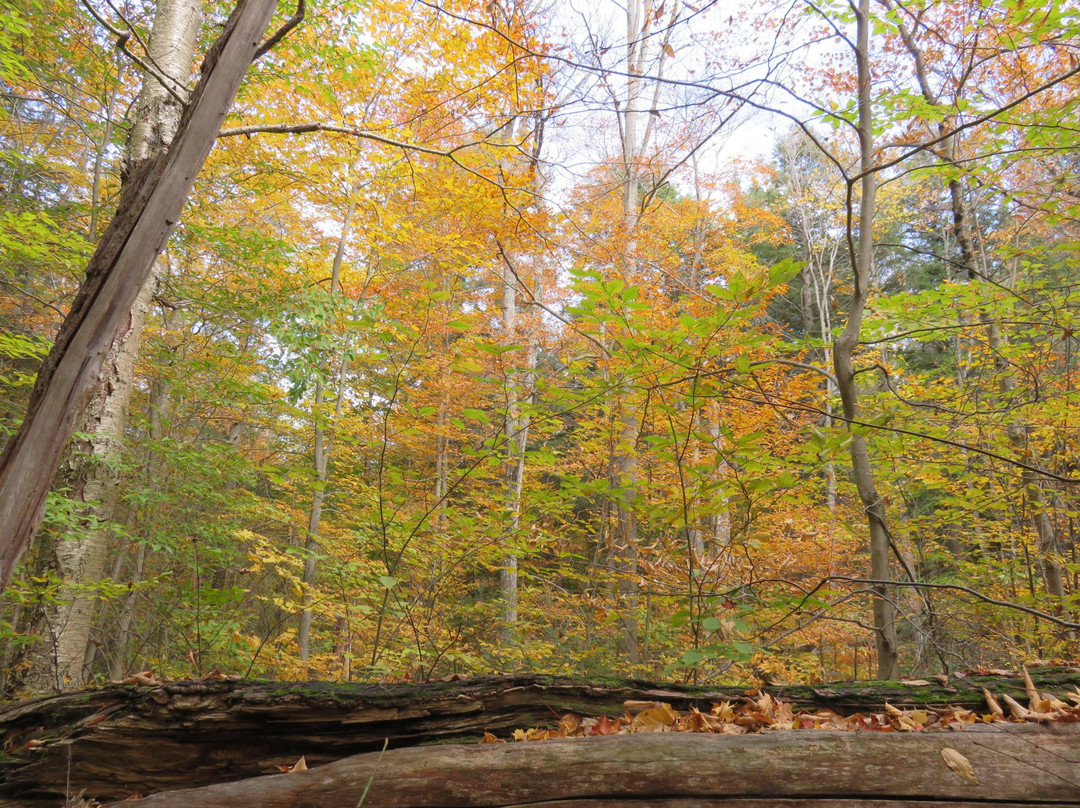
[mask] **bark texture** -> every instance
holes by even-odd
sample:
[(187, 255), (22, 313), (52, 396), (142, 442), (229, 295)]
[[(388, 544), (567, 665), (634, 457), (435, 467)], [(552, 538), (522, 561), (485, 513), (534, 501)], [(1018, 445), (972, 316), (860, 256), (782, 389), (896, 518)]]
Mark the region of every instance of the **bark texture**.
[(0, 460), (0, 586), (6, 586), (15, 566), (33, 539), (43, 513), (46, 496), (64, 448), (94, 392), (105, 358), (126, 324), (133, 305), (182, 210), (196, 176), (204, 162), (274, 10), (274, 0), (241, 0), (204, 64), (204, 74), (181, 121), (173, 147), (140, 170), (123, 195), (116, 214), (88, 265), (86, 277), (48, 357), (42, 365), (23, 424), (7, 445)]
[[(88, 437), (70, 446), (58, 480), (77, 504), (78, 535), (53, 538), (42, 551), (63, 583), (54, 602), (44, 607), (39, 621), (42, 640), (31, 656), (32, 666), (28, 684), (34, 690), (80, 689), (86, 681), (84, 664), (95, 607), (93, 586), (104, 576), (105, 558), (117, 497), (116, 474), (145, 321), (160, 272), (158, 261), (139, 291), (128, 317), (102, 365), (99, 379), (78, 431)], [(201, 20), (200, 0), (162, 0), (157, 6), (147, 56), (171, 85), (167, 88), (153, 76), (147, 76), (137, 102), (125, 161), (127, 177), (137, 174), (137, 168), (172, 143), (183, 111), (177, 97), (186, 94)]]
[[(859, 209), (855, 215), (849, 195), (849, 237), (854, 245), (853, 228), (857, 222), (857, 248), (852, 245), (853, 290), (844, 331), (834, 342), (833, 359), (838, 391), (841, 397), (844, 417), (850, 422), (858, 420), (860, 413), (859, 394), (853, 357), (860, 340), (861, 327), (868, 297), (873, 258), (877, 181), (874, 165), (874, 134), (871, 101), (871, 76), (869, 41), (871, 23), (869, 0), (860, 0), (857, 11), (858, 121), (857, 130), (860, 146)], [(884, 501), (876, 490), (875, 477), (868, 447), (864, 436), (853, 431), (849, 449), (855, 485), (867, 519), (872, 578), (879, 581), (891, 581), (890, 559), (891, 547)], [(899, 674), (898, 645), (895, 622), (895, 608), (891, 586), (876, 583), (872, 588), (878, 679), (893, 679)]]
[[(827, 805), (838, 799), (879, 799), (881, 805), (907, 806), (912, 798), (939, 805), (960, 801), (987, 806), (1021, 803), (1026, 805), (1075, 804), (1080, 797), (1080, 777), (1074, 762), (1080, 747), (1080, 732), (1074, 724), (1045, 729), (1022, 727), (976, 731), (908, 734), (804, 731), (735, 736), (659, 732), (609, 737), (462, 747), (416, 748), (351, 757), (317, 769), (151, 796), (136, 803), (147, 808), (355, 808), (362, 801), (366, 808), (551, 805), (554, 799), (565, 804), (627, 806), (675, 799), (685, 805), (727, 805), (735, 797), (766, 807), (778, 804)], [(947, 748), (964, 756), (977, 773), (973, 783), (950, 770), (942, 755)]]
[[(680, 710), (744, 698), (744, 689), (663, 685), (631, 680), (594, 681), (542, 676), (510, 676), (408, 685), (255, 682), (236, 680), (174, 682), (157, 687), (117, 686), (0, 706), (0, 726), (9, 755), (0, 762), (0, 805), (52, 805), (68, 791), (116, 801), (129, 795), (203, 786), (275, 772), (278, 765), (291, 765), (303, 754), (310, 766), (322, 765), (356, 754), (380, 749), (388, 737), (393, 748), (436, 743), (476, 743), (486, 730), (506, 738), (515, 728), (552, 727), (569, 711), (589, 716), (622, 715), (624, 700), (663, 701)], [(996, 676), (969, 676), (946, 685), (867, 682), (768, 688), (800, 709), (830, 708), (841, 713), (880, 711), (886, 702), (901, 707), (957, 705), (985, 711), (982, 687), (1024, 701), (1023, 680)], [(1038, 690), (1062, 695), (1080, 683), (1080, 669), (1048, 668), (1031, 670)]]

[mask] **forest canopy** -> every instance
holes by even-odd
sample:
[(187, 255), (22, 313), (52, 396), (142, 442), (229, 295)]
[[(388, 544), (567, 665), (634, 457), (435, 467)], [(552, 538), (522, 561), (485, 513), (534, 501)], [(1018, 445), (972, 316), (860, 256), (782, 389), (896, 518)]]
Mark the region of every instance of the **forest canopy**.
[[(636, 0), (586, 9), (558, 0), (317, 0), (277, 9), (272, 40), (251, 66), (172, 236), (145, 283), (58, 470), (35, 541), (0, 596), (0, 671), (4, 692), (62, 690), (150, 670), (162, 678), (227, 673), (279, 679), (405, 680), (512, 671), (736, 682), (891, 678), (1075, 656), (1080, 625), (1080, 441), (1075, 416), (1078, 333), (1080, 9), (1064, 0), (865, 0), (787, 3)], [(96, 244), (143, 162), (168, 149), (206, 53), (233, 9), (227, 2), (0, 2), (0, 432), (15, 435)]]

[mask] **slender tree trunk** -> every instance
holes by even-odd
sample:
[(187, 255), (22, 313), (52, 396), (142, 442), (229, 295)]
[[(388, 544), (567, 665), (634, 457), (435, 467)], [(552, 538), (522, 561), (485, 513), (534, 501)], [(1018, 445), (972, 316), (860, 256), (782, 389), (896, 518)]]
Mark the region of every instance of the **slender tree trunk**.
[[(1066, 596), (1064, 571), (1057, 560), (1061, 548), (1053, 523), (1048, 514), (1042, 481), (1036, 473), (1026, 470), (1023, 475), (1032, 509), (1032, 524), (1035, 531), (1039, 561), (1048, 595), (1059, 601)], [(972, 218), (961, 181), (954, 177), (947, 182), (954, 236), (959, 254), (957, 263), (959, 271), (965, 273), (970, 283), (985, 283), (988, 279), (979, 270), (976, 243), (972, 235)], [(1007, 403), (1016, 387), (1016, 380), (1002, 354), (1004, 342), (998, 319), (984, 310), (979, 316), (999, 381), (1003, 403)], [(930, 84), (924, 55), (912, 30), (902, 23), (899, 29), (902, 38), (915, 63), (916, 75), (922, 95), (929, 105), (940, 106), (941, 100)], [(958, 136), (948, 134), (955, 121), (951, 114), (945, 116), (938, 128), (938, 135), (943, 138), (939, 152), (943, 160), (953, 167), (960, 165)], [(1006, 425), (1005, 431), (1011, 445), (1018, 454), (1036, 457), (1028, 444), (1026, 424), (1016, 421)], [(892, 7), (891, 0), (885, 4)]]
[[(316, 559), (318, 551), (318, 539), (329, 474), (330, 449), (323, 411), (325, 403), (325, 383), (319, 374), (316, 379), (315, 396), (313, 412), (315, 423), (313, 449), (313, 463), (316, 481), (312, 495), (305, 541), (305, 562), (302, 578), (301, 613), (297, 636), (300, 661), (306, 661), (310, 658), (311, 627), (313, 622), (312, 593), (317, 574)], [(340, 272), (355, 211), (354, 188), (347, 205), (331, 271), (330, 297), (335, 299), (340, 289)], [(340, 366), (334, 408), (334, 420), (340, 415), (343, 402), (343, 392), (345, 369), (345, 358), (343, 354), (340, 358)]]
[[(637, 409), (631, 387), (624, 383), (616, 394), (614, 427), (619, 430), (613, 462), (613, 485), (618, 492), (616, 499), (616, 523), (612, 544), (612, 565), (617, 578), (618, 610), (622, 630), (616, 643), (619, 654), (633, 666), (640, 661), (638, 642), (639, 630), (637, 616), (639, 592), (637, 577), (637, 519), (632, 507), (637, 495)], [(643, 33), (648, 23), (648, 0), (629, 0), (626, 7), (627, 29), (627, 69), (625, 107), (622, 121), (623, 187), (623, 215), (626, 234), (625, 269), (628, 282), (635, 282), (637, 273), (636, 237), (639, 215), (639, 164), (641, 145), (639, 134), (641, 111), (640, 106), (645, 44)]]
[[(125, 679), (128, 673), (126, 652), (134, 619), (137, 594), (133, 588), (142, 581), (146, 558), (146, 544), (139, 542), (136, 547), (129, 584), (129, 592), (124, 596), (114, 634), (109, 645), (113, 650), (109, 658), (111, 679), (116, 680)], [(151, 384), (148, 411), (150, 429), (151, 449), (146, 462), (146, 485), (149, 490), (156, 493), (160, 488), (160, 476), (162, 469), (160, 450), (161, 443), (166, 436), (166, 428), (170, 416), (172, 384), (168, 379), (156, 379)], [(168, 308), (164, 313), (165, 327), (168, 332), (176, 327), (177, 311)]]
[[(875, 207), (877, 184), (873, 166), (874, 147), (869, 50), (870, 13), (869, 0), (860, 0), (857, 13), (858, 131), (860, 146), (860, 197), (857, 217), (858, 241), (852, 252), (853, 290), (845, 331), (834, 343), (833, 360), (845, 417), (850, 421), (857, 420), (860, 413), (857, 386), (852, 358), (859, 341), (862, 321), (868, 295), (873, 256)], [(864, 436), (852, 431), (850, 453), (855, 484), (866, 514), (870, 538), (871, 578), (880, 581), (891, 581), (890, 560), (890, 543), (884, 503), (876, 489), (873, 468)], [(898, 648), (891, 588), (885, 583), (873, 585), (873, 607), (879, 679), (892, 679), (898, 676)]]
[[(45, 627), (43, 641), (32, 655), (33, 667), (28, 683), (33, 690), (81, 688), (86, 680), (84, 662), (95, 610), (94, 584), (104, 576), (105, 556), (117, 498), (117, 470), (145, 321), (150, 302), (160, 278), (161, 262), (157, 263), (139, 292), (129, 316), (128, 325), (105, 360), (97, 385), (97, 391), (86, 410), (79, 431), (87, 436), (72, 446), (60, 470), (58, 483), (76, 503), (80, 530), (77, 536), (62, 538), (51, 545), (52, 565), (62, 582), (55, 604), (45, 605), (42, 621)], [(198, 0), (163, 0), (157, 6), (149, 47), (150, 58), (165, 75), (175, 80), (168, 90), (157, 80), (147, 75), (138, 99), (126, 157), (126, 176), (167, 146), (176, 132), (182, 110), (171, 92), (185, 94), (193, 62), (196, 39), (201, 21), (201, 6)]]
[[(524, 435), (527, 425), (520, 411), (520, 391), (518, 382), (511, 369), (506, 372), (505, 393), (507, 398), (503, 429), (506, 441), (503, 473), (505, 505), (509, 516), (506, 528), (507, 545), (513, 546), (520, 528), (521, 498), (524, 467)], [(506, 648), (517, 642), (518, 598), (518, 556), (509, 546), (502, 559), (499, 576), (502, 605), (501, 641)], [(517, 337), (517, 282), (507, 254), (503, 251), (503, 294), (502, 305), (504, 346), (514, 345)]]

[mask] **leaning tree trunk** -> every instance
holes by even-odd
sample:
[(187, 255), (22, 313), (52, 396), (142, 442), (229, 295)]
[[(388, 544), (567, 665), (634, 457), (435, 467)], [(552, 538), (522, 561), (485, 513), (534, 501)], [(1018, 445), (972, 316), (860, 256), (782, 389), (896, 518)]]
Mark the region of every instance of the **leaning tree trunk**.
[[(105, 556), (117, 498), (117, 466), (119, 460), (145, 320), (160, 274), (161, 262), (156, 261), (132, 305), (126, 326), (114, 341), (96, 380), (96, 390), (83, 416), (79, 432), (86, 436), (72, 445), (56, 481), (77, 504), (78, 533), (74, 536), (53, 537), (43, 551), (51, 556), (48, 561), (62, 582), (55, 601), (43, 606), (40, 621), (41, 641), (31, 654), (32, 670), (27, 683), (35, 690), (79, 689), (86, 680), (84, 663), (95, 607), (93, 587), (104, 575)], [(157, 5), (147, 56), (170, 86), (147, 74), (137, 102), (125, 163), (125, 179), (139, 175), (139, 167), (169, 145), (179, 125), (182, 109), (177, 97), (186, 94), (201, 20), (200, 0), (163, 0)]]
[(257, 50), (275, 8), (274, 0), (241, 0), (203, 64), (203, 75), (182, 118), (172, 146), (138, 169), (122, 195), (116, 213), (88, 265), (85, 278), (37, 378), (25, 418), (0, 458), (0, 587), (6, 586), (20, 558), (32, 541), (43, 516), (45, 501), (64, 449), (94, 393), (105, 361), (118, 337), (127, 330), (131, 310), (185, 204), (194, 181), (217, 137), (222, 121)]

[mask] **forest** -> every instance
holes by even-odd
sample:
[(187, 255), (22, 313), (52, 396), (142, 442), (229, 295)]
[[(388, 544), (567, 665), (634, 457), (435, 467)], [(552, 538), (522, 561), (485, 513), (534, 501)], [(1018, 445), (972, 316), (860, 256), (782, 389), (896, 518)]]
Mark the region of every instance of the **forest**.
[[(616, 676), (697, 684), (915, 678), (1076, 658), (1080, 625), (1080, 408), (1080, 55), (1080, 7), (1068, 0), (635, 0), (583, 3), (543, 0), (303, 0), (278, 7), (182, 211), (95, 373), (35, 525), (24, 535), (1, 525), (0, 692), (7, 696), (75, 690), (94, 683), (231, 675), (276, 680), (411, 682), (496, 673)], [(169, 151), (206, 54), (234, 9), (220, 0), (0, 0), (0, 426), (8, 467), (47, 370), (66, 349), (61, 335), (96, 247), (146, 166)], [(9, 476), (0, 476), (0, 497), (31, 513)]]

